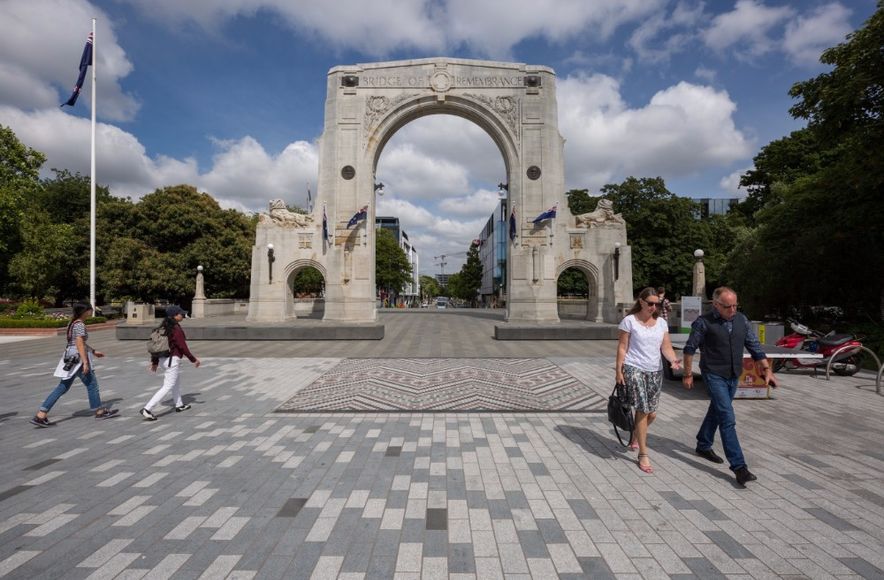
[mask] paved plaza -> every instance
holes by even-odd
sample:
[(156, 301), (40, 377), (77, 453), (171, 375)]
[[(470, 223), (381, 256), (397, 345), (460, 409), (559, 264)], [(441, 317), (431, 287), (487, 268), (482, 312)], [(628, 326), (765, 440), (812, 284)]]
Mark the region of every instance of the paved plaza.
[[(756, 481), (739, 488), (727, 467), (711, 464), (694, 455), (695, 434), (708, 403), (701, 383), (692, 393), (667, 382), (649, 439), (654, 474), (640, 472), (633, 453), (620, 447), (603, 411), (613, 380), (615, 341), (495, 341), (493, 312), (385, 312), (383, 341), (291, 342), (191, 342), (204, 366), (183, 365), (182, 387), (192, 410), (175, 414), (167, 401), (155, 423), (145, 422), (137, 413), (163, 380), (147, 371), (144, 342), (116, 340), (112, 331), (93, 332), (89, 343), (109, 355), (96, 365), (104, 401), (121, 410), (119, 419), (93, 420), (82, 384), (77, 383), (50, 413), (57, 426), (40, 430), (27, 421), (57, 381), (50, 376), (63, 346), (63, 337), (0, 343), (0, 577), (93, 579), (384, 578), (883, 578), (884, 570), (884, 395), (875, 394), (874, 376), (819, 378), (808, 374), (782, 374), (774, 400), (737, 400), (738, 431)], [(502, 411), (458, 413), (452, 384), (469, 385), (486, 380)], [(416, 390), (435, 398), (435, 412), (411, 412)], [(339, 406), (321, 405), (347, 391)], [(569, 412), (560, 400), (583, 400)], [(373, 392), (354, 405), (353, 393)]]

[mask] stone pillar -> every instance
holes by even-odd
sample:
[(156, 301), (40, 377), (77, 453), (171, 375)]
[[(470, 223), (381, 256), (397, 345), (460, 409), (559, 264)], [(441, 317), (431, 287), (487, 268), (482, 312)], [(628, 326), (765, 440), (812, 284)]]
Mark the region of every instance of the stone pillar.
[(205, 305), (206, 299), (204, 289), (203, 265), (199, 265), (197, 268), (195, 296), (192, 302), (191, 315), (192, 318), (197, 319), (205, 318)]
[(705, 271), (703, 261), (704, 252), (700, 249), (694, 250), (694, 256), (696, 260), (693, 267), (692, 290), (692, 295), (700, 297), (705, 300), (706, 296), (706, 290)]

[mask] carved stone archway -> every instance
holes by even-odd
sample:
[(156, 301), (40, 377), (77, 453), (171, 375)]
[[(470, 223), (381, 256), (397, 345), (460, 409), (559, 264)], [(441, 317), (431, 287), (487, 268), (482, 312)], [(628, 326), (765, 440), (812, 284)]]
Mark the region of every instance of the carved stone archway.
[[(285, 279), (271, 281), (266, 245), (273, 243), (275, 257), (289, 264), (303, 259), (324, 265), (326, 285), (325, 321), (368, 322), (376, 320), (374, 256), (375, 170), (384, 145), (400, 128), (419, 117), (436, 114), (451, 114), (471, 120), (487, 132), (501, 152), (508, 177), (508, 207), (515, 208), (516, 236), (508, 246), (507, 289), (507, 320), (513, 322), (558, 322), (556, 281), (564, 263), (573, 262), (594, 276), (602, 319), (616, 321), (616, 303), (632, 300), (631, 258), (624, 224), (599, 209), (582, 222), (569, 212), (565, 195), (563, 152), (564, 142), (558, 130), (555, 73), (547, 67), (513, 63), (437, 58), (334, 67), (328, 74), (324, 132), (321, 138), (317, 203), (311, 219), (281, 215), (259, 222), (253, 254), (249, 320), (284, 320), (285, 312), (273, 287)], [(534, 218), (555, 205), (558, 210), (555, 218), (532, 224)], [(364, 207), (366, 217), (347, 227)], [(327, 216), (328, 240), (323, 234), (323, 215)]]

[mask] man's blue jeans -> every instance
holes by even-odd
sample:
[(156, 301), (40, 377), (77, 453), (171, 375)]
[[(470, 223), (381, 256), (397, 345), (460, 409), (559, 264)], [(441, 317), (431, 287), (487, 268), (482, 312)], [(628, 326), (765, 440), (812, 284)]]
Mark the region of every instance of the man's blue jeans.
[(94, 370), (90, 368), (89, 373), (84, 374), (81, 366), (76, 374), (68, 379), (61, 380), (54, 390), (49, 395), (40, 407), (40, 410), (48, 413), (60, 397), (66, 393), (70, 388), (75, 379), (79, 377), (86, 387), (89, 400), (90, 409), (94, 411), (102, 406), (99, 390), (99, 385)]
[(697, 435), (697, 450), (712, 450), (716, 428), (720, 431), (723, 449), (732, 471), (747, 466), (737, 436), (735, 414), (732, 403), (738, 384), (738, 378), (727, 378), (711, 373), (703, 373), (702, 378), (710, 395), (710, 404), (704, 420)]

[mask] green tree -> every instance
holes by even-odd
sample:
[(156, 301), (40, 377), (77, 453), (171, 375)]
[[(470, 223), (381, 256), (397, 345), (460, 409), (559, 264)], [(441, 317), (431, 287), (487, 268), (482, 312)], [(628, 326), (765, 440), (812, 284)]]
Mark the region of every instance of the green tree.
[(37, 298), (64, 296), (66, 290), (58, 286), (59, 282), (65, 280), (68, 266), (69, 250), (76, 242), (76, 231), (74, 225), (52, 223), (47, 213), (30, 213), (22, 223), (21, 232), (23, 242), (21, 251), (12, 258), (9, 264), (9, 272), (15, 281), (15, 285), (23, 294)]
[(412, 268), (403, 249), (399, 246), (393, 233), (383, 228), (375, 229), (376, 239), (375, 266), (376, 285), (378, 289), (382, 289), (395, 296), (411, 281)]
[(204, 265), (206, 295), (213, 298), (241, 297), (248, 295), (254, 227), (253, 220), (234, 210), (223, 210), (212, 197), (186, 184), (155, 190), (135, 204), (120, 200), (105, 205), (107, 219), (117, 216), (128, 229), (120, 237), (109, 242), (99, 273), (108, 294), (118, 298), (128, 297), (149, 301), (162, 298), (180, 302), (188, 302), (194, 293), (196, 266)]
[(307, 295), (314, 297), (320, 297), (324, 291), (325, 283), (321, 273), (315, 267), (305, 267), (297, 272), (292, 282), (292, 291), (296, 297)]
[(793, 175), (788, 174), (793, 165), (772, 156), (768, 174), (789, 176), (770, 185), (776, 203), (767, 205), (757, 213), (758, 231), (746, 237), (742, 253), (734, 253), (730, 266), (734, 278), (749, 276), (771, 290), (752, 294), (759, 307), (782, 311), (786, 308), (825, 304), (842, 306), (852, 318), (865, 314), (884, 320), (884, 213), (880, 199), (884, 184), (884, 160), (878, 153), (884, 140), (884, 69), (881, 65), (884, 42), (884, 1), (879, 1), (877, 10), (865, 25), (836, 47), (824, 51), (820, 61), (833, 67), (831, 71), (794, 85), (789, 94), (798, 101), (789, 111), (794, 117), (808, 120), (806, 141), (789, 144), (803, 153), (799, 156), (816, 162), (799, 164)]
[(578, 215), (590, 212), (594, 210), (599, 198), (590, 196), (587, 189), (573, 189), (566, 192), (566, 196), (571, 214)]
[(459, 273), (459, 284), (457, 297), (475, 304), (480, 287), (481, 289), (482, 281), (483, 268), (478, 251), (478, 244), (472, 243), (467, 253), (467, 259)]
[(754, 167), (740, 177), (740, 187), (746, 188), (747, 196), (738, 206), (737, 210), (748, 219), (750, 224), (755, 224), (755, 215), (763, 208), (781, 202), (783, 198), (774, 194), (772, 188), (775, 183), (791, 184), (798, 178), (818, 170), (821, 164), (820, 145), (814, 132), (807, 129), (792, 132), (789, 136), (774, 141), (763, 147), (753, 160)]
[(719, 278), (726, 248), (713, 247), (709, 224), (704, 220), (697, 219), (699, 208), (698, 204), (689, 199), (677, 196), (668, 190), (662, 178), (640, 178), (630, 177), (620, 184), (608, 184), (600, 189), (603, 196), (612, 200), (615, 210), (622, 213), (627, 223), (629, 240), (632, 254), (633, 284), (636, 289), (652, 286), (664, 285), (673, 296), (686, 294), (690, 291), (693, 265), (693, 250), (702, 247), (707, 257), (705, 262), (707, 279), (713, 281)]
[(585, 275), (580, 269), (571, 267), (565, 270), (559, 277), (557, 284), (557, 294), (560, 296), (566, 295), (573, 296), (588, 297), (589, 292), (587, 279)]
[(440, 295), (441, 293), (441, 287), (436, 279), (427, 275), (421, 275), (419, 279), (422, 297), (426, 299), (430, 299)]
[(9, 289), (10, 277), (8, 267), (10, 261), (22, 247), (22, 234), (21, 229), (26, 210), (26, 202), (39, 188), (39, 171), (45, 160), (45, 155), (21, 143), (15, 134), (10, 128), (0, 125), (0, 291)]

